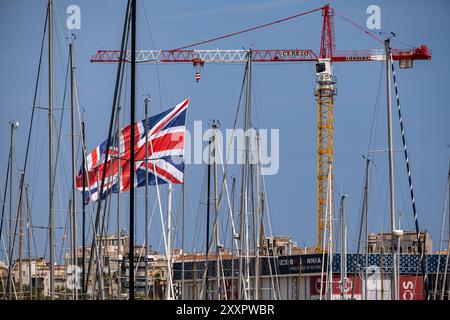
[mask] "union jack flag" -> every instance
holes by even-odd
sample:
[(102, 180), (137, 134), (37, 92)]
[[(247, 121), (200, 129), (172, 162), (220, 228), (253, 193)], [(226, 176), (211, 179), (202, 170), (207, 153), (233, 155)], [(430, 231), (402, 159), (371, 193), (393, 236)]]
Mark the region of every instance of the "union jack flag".
[[(135, 156), (135, 176), (134, 187), (145, 186), (146, 178), (146, 172), (148, 172), (148, 184), (152, 185), (169, 183), (176, 184), (183, 184), (184, 172), (184, 139), (186, 114), (190, 99), (186, 99), (178, 105), (159, 114), (135, 123), (135, 146), (134, 150)], [(131, 124), (120, 130), (119, 137), (113, 137), (110, 145), (102, 196), (103, 200), (109, 193), (127, 192), (130, 187), (130, 162)], [(86, 157), (85, 192), (85, 202), (97, 201), (99, 197), (98, 190), (101, 186), (107, 142), (107, 140), (94, 149)], [(76, 177), (76, 186), (79, 191), (83, 192), (83, 185), (82, 168), (80, 168)], [(146, 155), (146, 145), (148, 152), (148, 159)]]

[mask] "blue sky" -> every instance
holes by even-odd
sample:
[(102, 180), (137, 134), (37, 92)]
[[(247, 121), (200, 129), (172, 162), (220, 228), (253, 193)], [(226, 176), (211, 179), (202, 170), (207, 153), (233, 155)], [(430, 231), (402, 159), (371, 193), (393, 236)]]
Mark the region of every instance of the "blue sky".
[[(364, 26), (368, 15), (365, 9), (372, 4), (380, 5), (382, 32), (394, 31), (401, 42), (415, 47), (426, 43), (432, 50), (432, 61), (415, 61), (413, 69), (397, 70), (400, 92), (421, 229), (430, 230), (436, 248), (439, 236), (448, 166), (450, 138), (446, 75), (449, 69), (450, 40), (446, 32), (450, 27), (448, 17), (449, 3), (445, 1), (387, 1), (330, 1), (338, 12)], [(301, 245), (314, 245), (316, 240), (316, 165), (317, 107), (313, 92), (315, 77), (313, 63), (254, 65), (252, 123), (258, 128), (280, 128), (280, 169), (278, 175), (266, 177), (273, 235), (290, 235)], [(125, 1), (56, 0), (56, 19), (57, 37), (55, 58), (56, 88), (55, 106), (61, 109), (67, 52), (66, 8), (73, 3), (81, 7), (81, 29), (76, 31), (75, 58), (80, 105), (84, 108), (87, 131), (87, 145), (90, 150), (106, 138), (113, 95), (116, 65), (112, 64), (91, 64), (88, 59), (99, 49), (119, 49)], [(160, 2), (138, 1), (138, 49), (171, 49), (268, 22), (322, 6), (326, 2), (289, 0), (269, 1), (182, 1)], [(3, 44), (0, 54), (0, 98), (0, 186), (3, 193), (9, 146), (9, 120), (14, 119), (22, 123), (16, 135), (15, 168), (22, 167), (24, 157), (46, 5), (45, 0), (29, 1), (0, 2), (0, 34)], [(361, 156), (367, 149), (377, 95), (381, 63), (336, 63), (333, 69), (339, 83), (334, 112), (335, 191), (348, 193), (347, 211), (350, 249), (355, 245), (364, 172), (364, 162)], [(192, 130), (194, 120), (203, 120), (205, 127), (210, 119), (219, 119), (225, 129), (231, 127), (244, 69), (244, 65), (205, 65), (200, 83), (194, 84), (194, 70), (190, 64), (160, 65), (143, 64), (138, 67), (137, 98), (140, 102), (137, 112), (139, 118), (143, 116), (143, 94), (150, 94), (152, 114), (176, 104), (188, 96), (192, 97), (187, 127)], [(319, 12), (287, 22), (199, 47), (203, 49), (239, 49), (243, 48), (270, 49), (298, 48), (318, 50), (320, 45), (321, 17)], [(48, 207), (47, 148), (48, 144), (47, 115), (46, 111), (37, 111), (27, 183), (31, 191), (34, 225), (47, 225)], [(203, 203), (205, 166), (190, 164), (187, 168), (186, 241), (188, 249), (202, 241), (205, 212)], [(389, 230), (387, 175), (387, 153), (379, 151), (374, 157), (377, 168), (372, 171), (369, 229), (374, 231)], [(56, 189), (57, 227), (64, 227), (67, 219), (70, 171), (69, 113), (65, 112), (62, 133), (62, 151), (57, 174), (58, 183)], [(414, 228), (403, 154), (396, 152), (396, 200), (403, 228), (410, 230)], [(380, 44), (336, 16), (335, 21), (336, 49), (358, 49), (381, 48)], [(375, 149), (386, 149), (385, 85), (382, 81), (376, 126)], [(37, 105), (47, 106), (47, 65), (45, 61)], [(161, 227), (156, 211), (155, 220), (150, 229), (152, 247), (160, 248)], [(138, 190), (138, 241), (142, 241), (143, 191)], [(35, 229), (39, 256), (45, 254), (46, 238), (43, 229)], [(402, 150), (397, 114), (393, 113), (395, 150)], [(57, 251), (62, 247), (62, 231), (57, 229)], [(155, 201), (155, 190), (151, 188), (151, 208)], [(124, 111), (128, 117), (129, 89)], [(17, 195), (18, 172), (13, 176)], [(125, 215), (127, 195), (123, 195), (123, 210)], [(406, 47), (398, 42), (393, 42), (393, 47)], [(178, 186), (174, 202), (178, 208)], [(128, 221), (123, 217), (122, 226)]]

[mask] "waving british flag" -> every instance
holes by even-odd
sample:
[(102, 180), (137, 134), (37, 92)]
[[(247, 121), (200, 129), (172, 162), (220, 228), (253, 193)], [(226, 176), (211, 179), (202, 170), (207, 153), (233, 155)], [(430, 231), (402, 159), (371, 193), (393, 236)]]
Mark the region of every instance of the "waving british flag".
[[(135, 156), (134, 170), (136, 171), (134, 185), (136, 187), (144, 186), (146, 181), (146, 173), (148, 173), (148, 184), (151, 185), (168, 183), (179, 184), (183, 183), (184, 169), (184, 139), (186, 114), (189, 103), (188, 98), (173, 108), (139, 122), (135, 123), (135, 146), (134, 150)], [(102, 196), (104, 198), (110, 193), (127, 192), (130, 187), (130, 164), (131, 124), (120, 130), (119, 137), (115, 136), (111, 141)], [(86, 156), (85, 195), (86, 202), (98, 200), (105, 160), (107, 141), (105, 141)], [(79, 191), (83, 191), (82, 167), (76, 175), (76, 186)]]

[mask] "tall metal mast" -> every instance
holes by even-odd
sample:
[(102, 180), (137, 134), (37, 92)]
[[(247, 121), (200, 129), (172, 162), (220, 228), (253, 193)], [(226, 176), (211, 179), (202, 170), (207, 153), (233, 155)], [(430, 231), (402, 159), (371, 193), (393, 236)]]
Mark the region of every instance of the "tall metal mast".
[[(447, 299), (450, 300), (450, 277), (446, 277), (449, 272), (449, 268), (450, 248), (450, 165), (449, 165), (447, 185), (448, 208), (449, 224), (448, 238), (447, 255), (444, 270), (444, 274), (442, 282), (442, 289), (440, 295), (440, 300), (444, 300), (446, 282), (448, 282), (447, 285)], [(444, 211), (444, 215), (445, 217), (445, 213)]]
[(332, 175), (332, 164), (330, 161), (329, 165), (328, 184), (328, 199), (327, 197), (328, 205), (328, 211), (327, 222), (329, 227), (328, 250), (328, 260), (327, 279), (328, 299), (332, 301), (333, 295), (333, 219), (333, 214), (334, 210), (333, 205), (333, 198)]
[(363, 207), (364, 212), (365, 228), (365, 265), (364, 263), (365, 268), (364, 277), (365, 281), (364, 290), (364, 295), (366, 301), (368, 298), (368, 286), (367, 288), (368, 280), (368, 250), (369, 252), (368, 243), (368, 211), (369, 189), (369, 171), (370, 159), (367, 157), (365, 157), (366, 161), (365, 172), (364, 198)]
[[(120, 200), (122, 172), (121, 167), (121, 154), (122, 154), (120, 141), (118, 145), (119, 150), (118, 151), (119, 156), (117, 160), (118, 162), (118, 180), (117, 185), (118, 183), (117, 204), (117, 282), (117, 299), (120, 300), (121, 298), (121, 263), (122, 259), (121, 238), (121, 223)], [(117, 105), (116, 117), (117, 137), (120, 137), (120, 131), (121, 133), (120, 124), (120, 105)]]
[(30, 294), (29, 300), (33, 300), (33, 291), (32, 276), (32, 272), (31, 251), (31, 237), (30, 233), (31, 225), (31, 212), (29, 204), (28, 190), (28, 186), (25, 186), (26, 202), (26, 224), (27, 240), (28, 262), (29, 283), (28, 283)]
[(54, 59), (53, 36), (53, 0), (48, 0), (48, 25), (49, 29), (48, 40), (49, 85), (49, 110), (48, 114), (49, 128), (49, 216), (50, 224), (49, 228), (50, 264), (50, 289), (51, 299), (55, 300), (55, 254), (54, 215), (54, 162), (53, 139), (54, 99)]
[(82, 195), (82, 287), (83, 301), (87, 298), (86, 274), (86, 234), (85, 230), (86, 222), (86, 209), (85, 211), (86, 203), (86, 198), (85, 194), (86, 190), (85, 167), (86, 149), (85, 134), (85, 126), (84, 119), (81, 123), (82, 141), (82, 178), (83, 176), (82, 185), (83, 190)]
[(254, 246), (255, 260), (255, 300), (259, 300), (260, 296), (261, 281), (260, 280), (261, 275), (260, 264), (260, 238), (261, 226), (263, 222), (261, 219), (260, 227), (258, 230), (258, 223), (260, 211), (262, 212), (259, 187), (260, 167), (259, 155), (260, 153), (260, 140), (259, 133), (257, 133), (256, 138), (256, 156), (254, 160), (256, 160), (256, 171), (255, 175), (256, 185), (255, 191), (256, 195), (256, 205), (254, 209), (255, 211), (253, 216), (254, 218), (254, 228), (257, 230), (254, 230), (255, 238)]
[[(14, 141), (14, 130), (19, 127), (19, 123), (15, 121), (10, 121), (9, 123), (11, 128), (10, 137), (10, 143), (9, 166), (9, 248), (8, 255), (10, 260), (9, 263), (10, 267), (8, 268), (11, 269), (12, 260), (13, 240), (14, 239), (13, 234), (14, 233), (13, 228), (13, 202), (12, 198), (13, 182), (13, 163)], [(12, 300), (12, 287), (13, 289), (12, 273), (8, 272), (9, 276), (8, 277), (8, 283), (7, 288), (8, 286), (9, 299)]]
[(257, 249), (258, 255), (258, 275), (257, 282), (258, 280), (257, 288), (258, 296), (254, 299), (260, 299), (262, 296), (262, 257), (264, 254), (264, 211), (265, 205), (264, 198), (264, 194), (265, 193), (261, 192), (260, 199), (261, 205), (260, 203), (261, 213), (260, 220), (259, 237), (258, 242), (259, 240), (259, 248)]
[(205, 294), (205, 300), (208, 300), (208, 278), (209, 254), (209, 250), (210, 244), (209, 246), (210, 220), (210, 210), (211, 188), (210, 189), (211, 182), (211, 148), (212, 138), (211, 136), (209, 143), (208, 159), (209, 159), (208, 163), (207, 184), (207, 201), (206, 206), (207, 204), (206, 229), (206, 239), (205, 250), (206, 254), (205, 259), (205, 286), (204, 290)]
[(181, 238), (182, 236), (181, 245), (182, 261), (181, 282), (181, 300), (185, 300), (185, 252), (184, 254), (185, 246), (185, 194), (185, 178), (186, 176), (184, 172), (184, 175), (182, 187), (182, 221), (182, 232)]
[[(231, 287), (230, 289), (231, 295), (228, 300), (235, 300), (236, 297), (235, 292), (235, 264), (234, 262), (235, 252), (232, 253), (231, 268), (231, 275), (232, 273), (231, 282)], [(235, 214), (235, 203), (236, 183), (236, 177), (232, 177), (231, 198), (231, 212)], [(237, 238), (236, 237), (236, 233), (235, 235), (233, 230), (233, 239)], [(238, 249), (237, 246), (236, 249)]]
[[(22, 256), (23, 236), (24, 236), (23, 231), (23, 201), (24, 203), (23, 196), (24, 188), (20, 189), (21, 194), (20, 198), (19, 209), (20, 216), (19, 217), (19, 222), (20, 226), (19, 230), (19, 295), (20, 299), (23, 299), (23, 286), (22, 265)], [(23, 185), (24, 173), (22, 170), (21, 177), (21, 185)]]
[(387, 116), (388, 138), (388, 149), (389, 171), (389, 179), (390, 183), (389, 187), (390, 193), (390, 201), (391, 235), (391, 249), (393, 272), (392, 271), (391, 294), (391, 300), (398, 300), (398, 291), (397, 258), (394, 247), (396, 243), (395, 238), (396, 231), (395, 220), (394, 176), (393, 142), (392, 139), (392, 117), (391, 113), (392, 111), (391, 102), (390, 57), (390, 39), (385, 40), (386, 59), (386, 68), (387, 102)]
[(149, 224), (148, 217), (148, 126), (149, 128), (148, 121), (148, 105), (150, 101), (150, 97), (146, 96), (144, 100), (145, 108), (145, 131), (146, 159), (145, 163), (146, 163), (145, 187), (145, 230), (144, 228), (145, 236), (145, 275), (145, 299), (148, 300), (148, 240), (149, 242), (148, 233), (148, 222)]
[(340, 278), (341, 286), (341, 300), (345, 300), (345, 295), (346, 261), (346, 233), (345, 228), (346, 230), (345, 221), (345, 199), (348, 195), (342, 195), (340, 201), (340, 211), (341, 233), (341, 241), (340, 245), (341, 249), (341, 257), (340, 261), (341, 265), (341, 280)]
[(242, 286), (245, 286), (244, 291), (244, 295), (247, 299), (246, 286), (247, 285), (246, 281), (242, 281), (243, 267), (242, 259), (243, 251), (243, 246), (245, 238), (244, 236), (247, 232), (246, 226), (247, 214), (247, 159), (248, 141), (248, 137), (247, 133), (249, 124), (249, 118), (251, 99), (251, 62), (252, 50), (250, 49), (247, 54), (247, 68), (246, 91), (246, 105), (244, 117), (244, 140), (243, 161), (242, 168), (241, 201), (241, 210), (240, 233), (240, 240), (239, 273), (239, 286), (238, 295), (239, 299), (242, 299)]
[(167, 258), (168, 267), (167, 278), (168, 278), (166, 290), (166, 300), (171, 300), (174, 298), (173, 293), (172, 268), (172, 264), (171, 241), (172, 234), (171, 233), (172, 225), (171, 221), (172, 211), (172, 198), (173, 186), (170, 182), (168, 185), (168, 197), (167, 220), (167, 249), (168, 247)]
[(130, 118), (131, 128), (130, 151), (130, 166), (129, 164), (130, 172), (130, 218), (129, 223), (130, 233), (129, 266), (129, 300), (134, 300), (134, 212), (134, 193), (135, 168), (134, 170), (135, 162), (135, 96), (136, 90), (135, 86), (136, 68), (136, 58), (135, 54), (136, 46), (136, 0), (131, 0), (132, 21), (131, 26), (131, 48), (132, 52), (131, 59), (131, 87)]
[(72, 258), (72, 264), (75, 268), (73, 272), (75, 272), (74, 283), (74, 299), (77, 300), (78, 298), (78, 290), (76, 278), (77, 276), (77, 242), (76, 231), (77, 233), (76, 224), (76, 198), (75, 200), (76, 192), (76, 169), (75, 156), (76, 158), (75, 149), (75, 106), (75, 70), (73, 52), (73, 45), (74, 39), (69, 45), (70, 64), (71, 98), (71, 149), (72, 171), (72, 204), (71, 208), (72, 224), (72, 251), (73, 249)]
[(216, 243), (216, 272), (217, 300), (221, 300), (220, 285), (220, 258), (219, 260), (220, 254), (219, 231), (218, 225), (219, 221), (219, 202), (218, 179), (218, 168), (217, 163), (218, 165), (217, 156), (217, 138), (216, 133), (217, 135), (218, 122), (213, 121), (212, 125), (213, 133), (213, 150), (214, 172), (214, 204), (215, 214), (214, 231), (214, 235)]

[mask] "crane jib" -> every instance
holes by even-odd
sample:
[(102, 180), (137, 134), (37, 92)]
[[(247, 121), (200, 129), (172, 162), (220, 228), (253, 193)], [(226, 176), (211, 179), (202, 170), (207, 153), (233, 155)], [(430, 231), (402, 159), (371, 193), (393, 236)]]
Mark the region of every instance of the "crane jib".
[[(248, 50), (237, 50), (216, 49), (212, 50), (136, 50), (136, 61), (140, 63), (149, 62), (171, 62), (186, 63), (223, 62), (227, 63), (240, 62), (245, 62), (247, 58)], [(257, 62), (305, 62), (318, 60), (318, 56), (312, 49), (272, 49), (268, 50), (252, 50), (252, 61)], [(371, 50), (354, 50), (334, 51), (331, 60), (335, 62), (383, 61), (385, 61), (385, 54), (380, 49), (373, 49)], [(392, 49), (393, 60), (431, 60), (431, 51), (427, 46), (423, 45), (413, 49)], [(120, 50), (98, 50), (96, 54), (91, 57), (91, 62), (120, 62), (121, 53)], [(127, 50), (125, 54), (125, 61), (131, 61), (131, 51)]]

